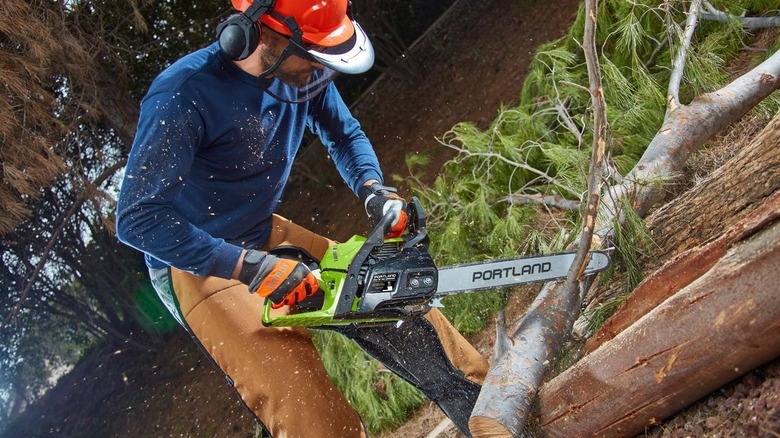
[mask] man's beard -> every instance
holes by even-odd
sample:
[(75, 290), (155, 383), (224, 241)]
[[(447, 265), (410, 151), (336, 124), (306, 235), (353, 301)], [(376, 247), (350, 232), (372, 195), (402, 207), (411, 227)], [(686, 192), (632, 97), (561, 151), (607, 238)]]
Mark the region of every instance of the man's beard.
[[(304, 87), (310, 82), (313, 69), (306, 69), (309, 71), (300, 71), (294, 72), (284, 71), (282, 67), (288, 59), (284, 59), (281, 63), (275, 70), (271, 72), (271, 75), (286, 84), (295, 87)], [(284, 47), (276, 53), (271, 52), (277, 52), (277, 50), (265, 50), (260, 53), (260, 58), (263, 68), (268, 68), (276, 63), (284, 51)], [(278, 50), (278, 46), (273, 48)]]

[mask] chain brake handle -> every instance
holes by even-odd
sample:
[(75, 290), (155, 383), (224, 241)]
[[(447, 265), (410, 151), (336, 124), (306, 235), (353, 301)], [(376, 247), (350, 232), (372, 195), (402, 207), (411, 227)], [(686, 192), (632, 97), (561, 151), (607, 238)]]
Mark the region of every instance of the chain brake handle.
[(426, 224), (427, 216), (424, 211), (421, 203), (417, 197), (413, 196), (410, 200), (406, 202), (406, 208), (400, 212), (405, 216), (405, 227), (397, 231), (393, 229), (392, 224), (398, 216), (397, 211), (388, 211), (380, 220), (372, 230), (369, 236), (380, 234), (386, 238), (400, 237), (407, 230), (412, 237), (406, 246), (410, 246), (426, 238), (427, 234)]
[(414, 233), (418, 233), (426, 229), (427, 216), (424, 211), (421, 203), (417, 197), (413, 196), (407, 204), (407, 208), (409, 217), (409, 228)]

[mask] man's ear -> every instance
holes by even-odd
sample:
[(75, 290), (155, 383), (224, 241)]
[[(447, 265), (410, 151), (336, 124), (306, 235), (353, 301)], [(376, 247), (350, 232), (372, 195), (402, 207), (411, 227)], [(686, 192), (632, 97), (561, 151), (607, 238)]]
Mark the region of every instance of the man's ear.
[(269, 32), (266, 28), (266, 26), (261, 23), (258, 26), (259, 39), (259, 43), (269, 47), (270, 43), (270, 39), (272, 38), (271, 32)]

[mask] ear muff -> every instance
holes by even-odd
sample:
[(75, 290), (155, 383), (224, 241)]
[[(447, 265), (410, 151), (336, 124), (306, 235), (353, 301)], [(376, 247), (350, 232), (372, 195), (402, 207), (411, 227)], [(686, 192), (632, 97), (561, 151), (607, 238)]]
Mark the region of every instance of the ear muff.
[(231, 16), (217, 27), (217, 36), (219, 43), (220, 50), (227, 56), (234, 60), (242, 60), (246, 58), (256, 49), (259, 42), (260, 36), (259, 20), (262, 15), (273, 10), (274, 0), (254, 0), (251, 5), (242, 12)]
[(244, 13), (239, 14), (234, 14), (218, 26), (217, 30), (217, 34), (220, 50), (232, 60), (242, 60), (246, 58), (256, 49), (259, 42), (259, 27), (256, 21), (251, 21)]

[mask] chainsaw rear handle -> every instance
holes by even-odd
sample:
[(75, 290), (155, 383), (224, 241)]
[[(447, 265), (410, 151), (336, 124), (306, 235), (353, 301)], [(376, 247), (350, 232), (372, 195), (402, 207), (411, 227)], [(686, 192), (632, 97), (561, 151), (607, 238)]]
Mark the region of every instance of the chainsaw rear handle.
[(312, 271), (319, 269), (319, 263), (315, 257), (303, 248), (292, 245), (280, 245), (269, 250), (268, 253), (280, 258), (284, 258), (294, 260), (296, 260), (305, 265)]
[[(348, 267), (346, 284), (343, 289), (348, 291), (337, 304), (336, 314), (347, 314), (351, 312), (361, 268), (373, 249), (384, 244), (386, 232), (390, 229), (397, 216), (397, 212), (389, 210), (379, 221), (369, 234)], [(296, 259), (307, 265), (313, 270), (318, 269), (319, 265), (313, 257), (301, 248), (286, 246), (274, 248), (270, 252), (280, 257)], [(284, 320), (283, 316), (270, 318), (270, 310), (272, 303), (267, 299), (264, 306), (263, 323), (268, 326), (274, 326), (279, 324), (279, 320)], [(320, 309), (323, 304), (323, 294), (314, 294), (318, 299), (310, 304), (307, 299), (299, 303), (299, 310), (307, 311)], [(419, 201), (415, 199), (416, 202), (419, 208)]]

